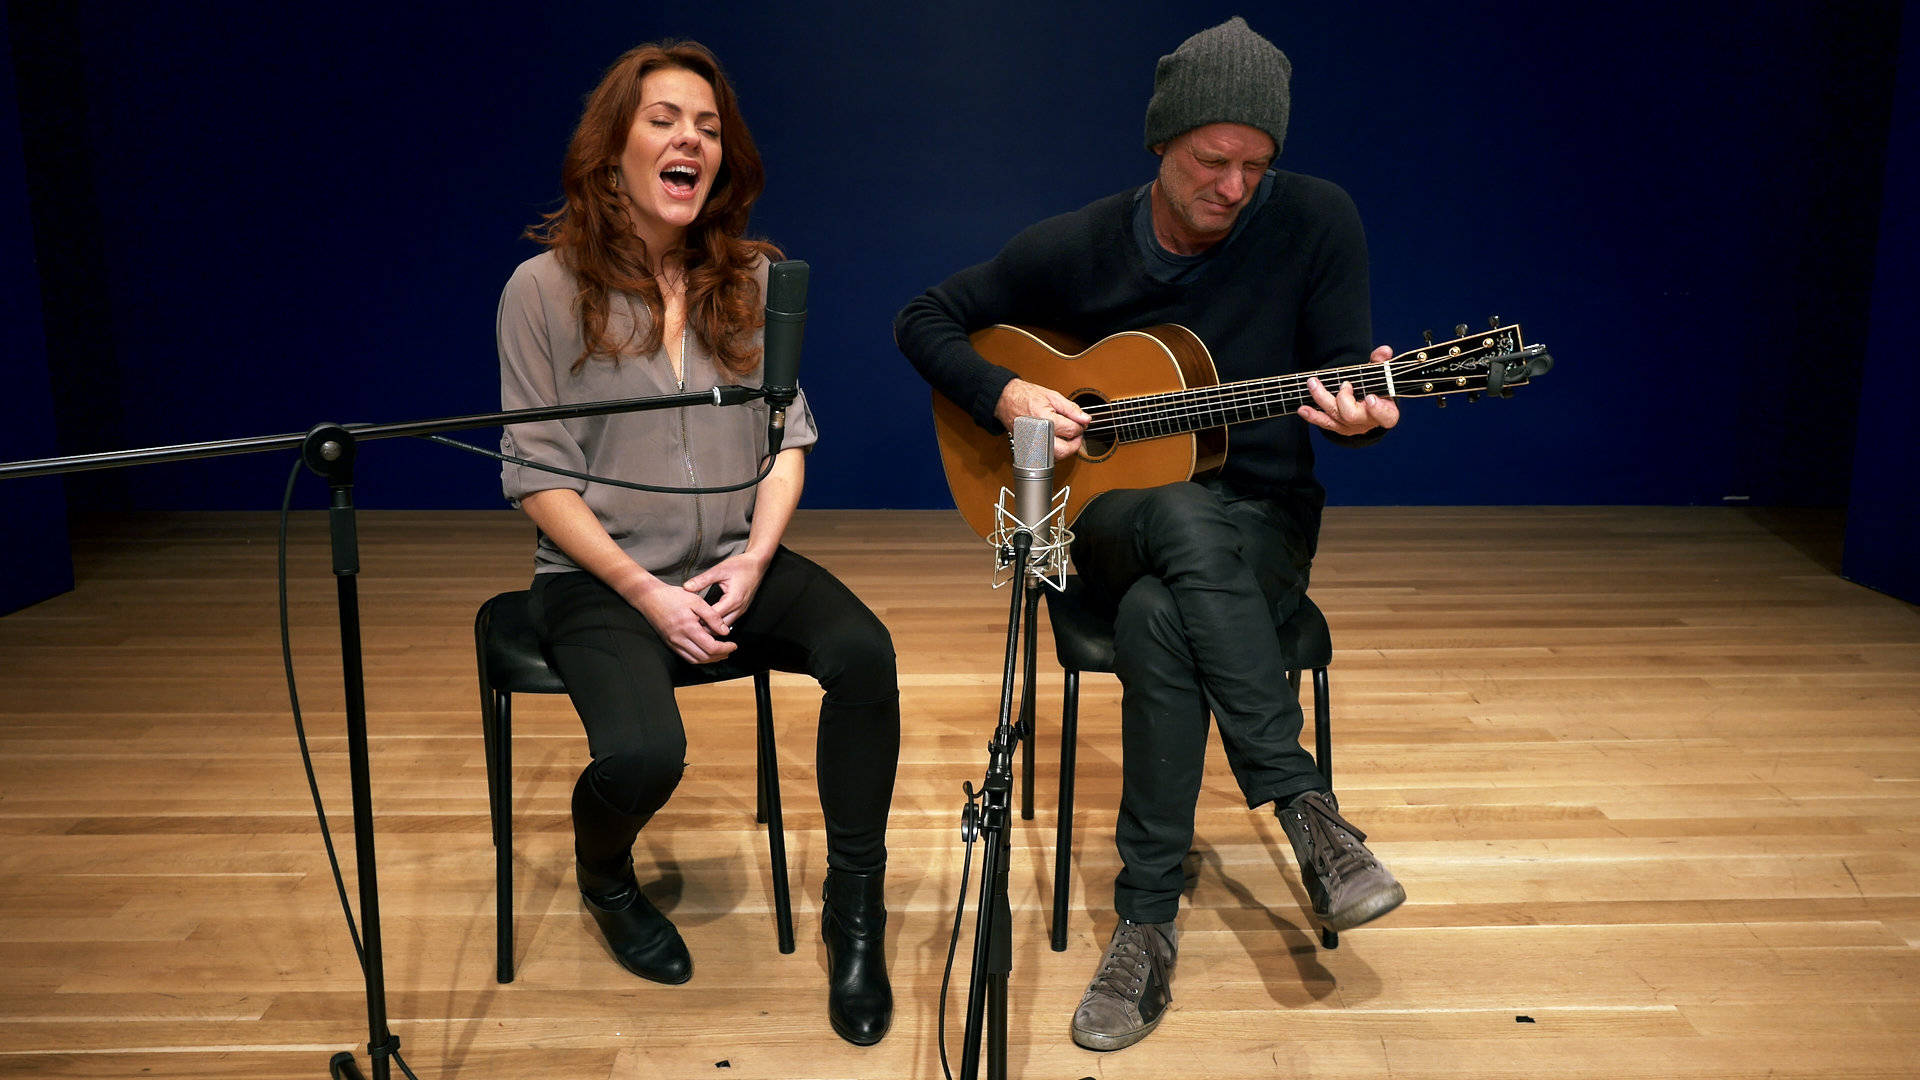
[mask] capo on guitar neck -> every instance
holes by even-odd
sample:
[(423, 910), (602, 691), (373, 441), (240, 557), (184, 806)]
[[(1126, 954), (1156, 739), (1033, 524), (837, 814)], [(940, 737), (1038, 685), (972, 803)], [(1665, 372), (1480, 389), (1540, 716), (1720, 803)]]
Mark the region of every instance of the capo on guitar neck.
[(1526, 361), (1520, 375), (1525, 378), (1531, 378), (1545, 373), (1552, 368), (1552, 359), (1544, 345), (1530, 345), (1516, 352), (1505, 354), (1488, 359), (1487, 392), (1510, 398), (1512, 391), (1505, 387), (1508, 366), (1518, 359)]

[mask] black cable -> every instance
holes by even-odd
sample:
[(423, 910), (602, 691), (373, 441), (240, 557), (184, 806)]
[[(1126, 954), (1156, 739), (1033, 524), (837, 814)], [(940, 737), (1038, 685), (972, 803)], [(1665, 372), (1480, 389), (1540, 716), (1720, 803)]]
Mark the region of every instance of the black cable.
[(770, 472), (774, 463), (774, 456), (769, 457), (759, 472), (750, 480), (728, 486), (683, 488), (650, 485), (604, 477), (545, 464), (493, 451), (439, 435), (425, 435), (417, 437), (474, 454), (529, 468), (605, 485), (654, 493), (699, 495), (729, 493), (758, 485)]
[(963, 826), (962, 831), (965, 847), (962, 878), (960, 883), (953, 926), (939, 994), (937, 1036), (941, 1064), (945, 1080), (953, 1080), (945, 1041), (946, 1027), (947, 999), (964, 911), (974, 845), (979, 832), (975, 826), (978, 820), (976, 804), (984, 792), (974, 792), (970, 783), (962, 783), (967, 796), (967, 805), (963, 813)]
[[(305, 466), (304, 460), (297, 458), (284, 490), (279, 522), (277, 574), (280, 630), (283, 658), (293, 720), (302, 760), (333, 877), (349, 931), (364, 977), (366, 973), (366, 959), (356, 920), (349, 899), (318, 786), (298, 698), (291, 643), (288, 593), (287, 553), (291, 502), (295, 483)], [(389, 1053), (409, 1080), (419, 1080), (398, 1052), (397, 1045)]]

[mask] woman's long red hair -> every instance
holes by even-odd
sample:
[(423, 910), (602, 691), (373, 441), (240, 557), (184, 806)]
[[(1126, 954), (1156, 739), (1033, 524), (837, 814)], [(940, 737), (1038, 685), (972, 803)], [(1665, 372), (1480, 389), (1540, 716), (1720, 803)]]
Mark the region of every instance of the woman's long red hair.
[[(753, 272), (758, 260), (782, 257), (773, 244), (744, 238), (750, 209), (764, 188), (764, 168), (729, 81), (711, 52), (695, 42), (671, 41), (638, 46), (623, 55), (610, 67), (590, 96), (562, 164), (565, 204), (527, 232), (528, 237), (553, 250), (581, 281), (578, 305), (587, 349), (571, 368), (576, 372), (594, 355), (615, 359), (633, 347), (645, 355), (661, 347), (664, 307), (661, 289), (649, 265), (677, 253), (648, 251), (629, 218), (628, 205), (615, 184), (616, 171), (641, 100), (642, 82), (649, 73), (665, 68), (683, 68), (705, 79), (713, 88), (720, 119), (722, 161), (704, 207), (687, 230), (679, 256), (686, 270), (689, 324), (728, 372), (742, 376), (758, 367), (761, 351), (750, 335), (763, 322), (763, 307)], [(619, 292), (639, 297), (649, 312), (646, 333), (624, 341), (610, 340), (609, 319), (613, 295)]]

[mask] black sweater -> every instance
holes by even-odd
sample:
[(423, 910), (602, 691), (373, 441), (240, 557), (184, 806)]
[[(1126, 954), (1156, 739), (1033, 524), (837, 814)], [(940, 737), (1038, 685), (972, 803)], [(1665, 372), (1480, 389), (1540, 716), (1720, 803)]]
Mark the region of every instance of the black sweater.
[[(1357, 211), (1347, 193), (1331, 182), (1278, 171), (1271, 194), (1233, 240), (1188, 284), (1164, 284), (1150, 277), (1133, 231), (1134, 188), (1024, 229), (990, 261), (962, 270), (904, 306), (893, 324), (898, 345), (929, 383), (993, 432), (1004, 430), (993, 414), (1002, 389), (1016, 374), (985, 359), (967, 343), (970, 332), (997, 323), (1037, 326), (1091, 343), (1113, 333), (1176, 322), (1195, 332), (1211, 352), (1221, 383), (1364, 362), (1371, 348), (1370, 307), (1365, 239)], [(1325, 493), (1313, 476), (1313, 452), (1304, 420), (1287, 415), (1234, 426), (1221, 478), (1241, 493), (1306, 500), (1317, 509)]]

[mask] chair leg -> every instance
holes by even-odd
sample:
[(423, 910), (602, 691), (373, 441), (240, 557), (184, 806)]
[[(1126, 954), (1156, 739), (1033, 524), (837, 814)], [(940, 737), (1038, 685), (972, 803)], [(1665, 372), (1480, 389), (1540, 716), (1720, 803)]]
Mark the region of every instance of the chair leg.
[(767, 775), (770, 770), (766, 766), (766, 733), (758, 727), (758, 718), (756, 718), (756, 798), (755, 823), (765, 825), (768, 820)]
[(508, 983), (514, 979), (513, 868), (511, 774), (511, 695), (503, 692), (493, 694), (494, 732), (490, 773), (495, 779), (491, 798), (496, 852), (496, 924), (497, 982)]
[[(1332, 785), (1330, 714), (1330, 685), (1327, 668), (1320, 667), (1313, 670), (1315, 705), (1315, 754), (1317, 766), (1331, 791)], [(1322, 946), (1329, 950), (1338, 948), (1339, 940), (1337, 932), (1323, 928), (1320, 935)]]
[(495, 845), (499, 843), (497, 790), (498, 780), (496, 753), (497, 729), (494, 692), (491, 688), (486, 660), (486, 639), (490, 629), (490, 615), (491, 601), (480, 608), (475, 623), (476, 665), (478, 676), (485, 762), (487, 775), (491, 837)]
[(1034, 820), (1034, 777), (1036, 714), (1034, 699), (1037, 679), (1037, 650), (1036, 645), (1037, 613), (1041, 595), (1041, 587), (1030, 586), (1026, 599), (1024, 617), (1024, 680), (1018, 732), (1023, 745), (1022, 768), (1021, 815), (1023, 820)]
[(1080, 672), (1068, 669), (1065, 674), (1060, 735), (1061, 759), (1059, 782), (1059, 801), (1055, 853), (1055, 873), (1050, 943), (1053, 951), (1064, 952), (1067, 944), (1067, 898), (1073, 835), (1073, 812), (1077, 741), (1077, 713)]
[(1332, 782), (1330, 717), (1330, 683), (1327, 667), (1320, 667), (1313, 670), (1315, 704), (1316, 760), (1321, 774), (1331, 790)]
[(757, 767), (762, 809), (767, 822), (775, 905), (778, 947), (781, 954), (792, 954), (795, 950), (788, 872), (779, 787), (777, 751), (771, 708), (770, 679), (767, 672), (759, 672), (755, 677), (757, 740)]
[(500, 813), (501, 772), (499, 763), (500, 715), (499, 699), (508, 695), (488, 689), (482, 689), (482, 721), (488, 788), (488, 803), (491, 841), (497, 847), (501, 844)]

